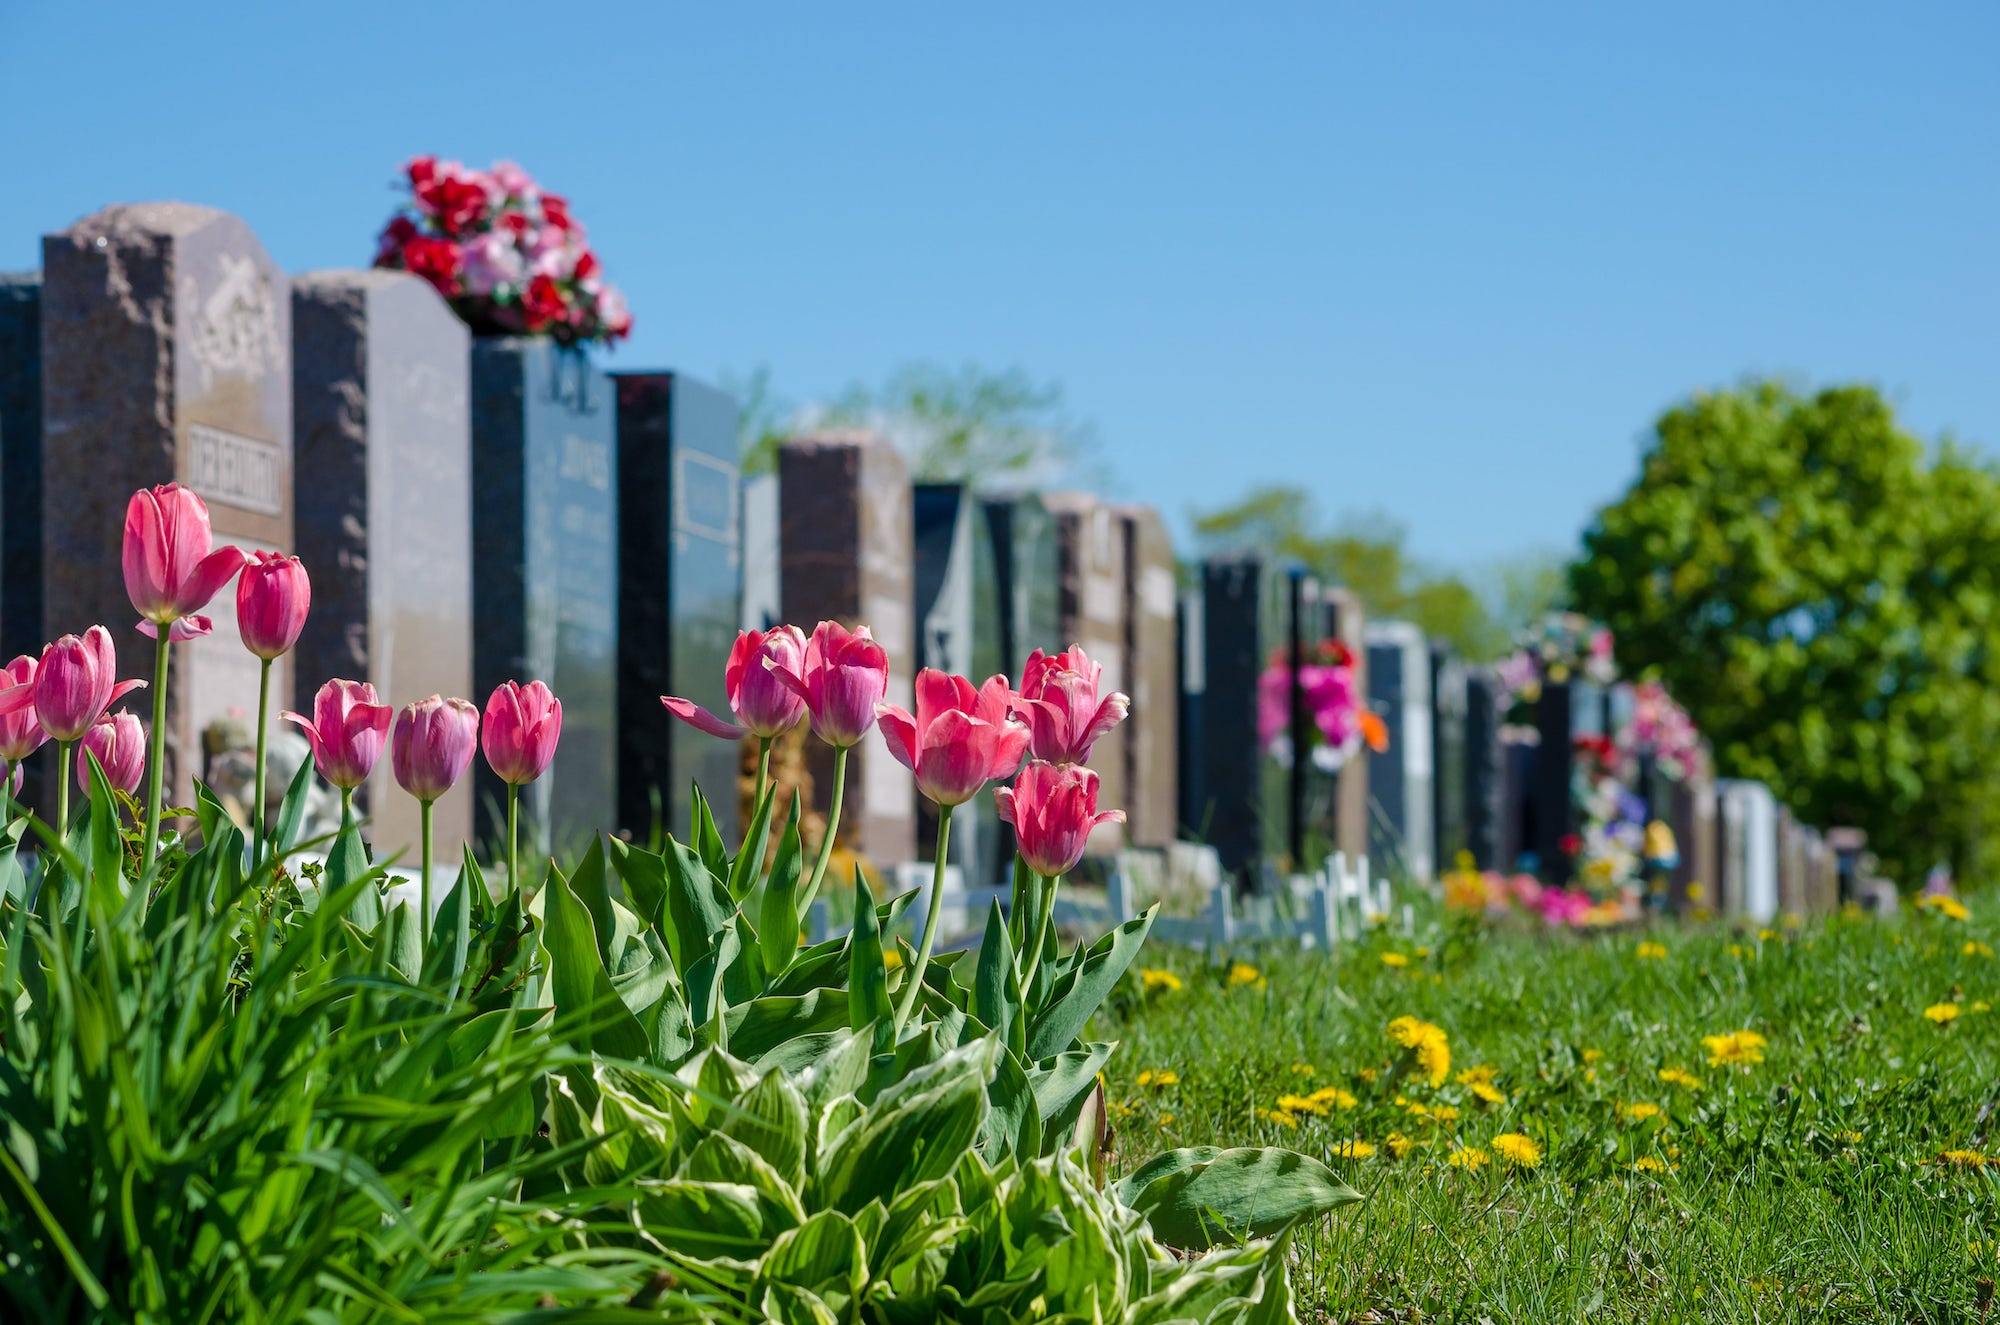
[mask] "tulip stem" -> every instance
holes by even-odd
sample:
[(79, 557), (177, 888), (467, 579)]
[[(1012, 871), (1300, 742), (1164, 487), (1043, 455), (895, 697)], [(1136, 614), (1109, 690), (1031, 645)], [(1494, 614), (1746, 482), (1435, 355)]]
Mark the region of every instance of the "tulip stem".
[(837, 747), (835, 751), (833, 787), (826, 824), (813, 872), (798, 903), (797, 909), (800, 916), (804, 916), (815, 899), (834, 848), (841, 816), (849, 747)]
[(341, 826), (343, 833), (353, 825), (352, 808), (353, 788), (343, 786), (340, 790), (341, 798)]
[(264, 657), (261, 661), (255, 754), (254, 785), (254, 798), (252, 808), (253, 851), (252, 860), (253, 874), (263, 861), (265, 828), (266, 767), (268, 727), (268, 702), (273, 660)]
[(69, 821), (69, 808), (72, 755), (74, 743), (70, 741), (58, 741), (57, 824), (58, 841), (66, 838)]
[(14, 765), (6, 761), (0, 761), (0, 832), (12, 827), (15, 805), (11, 789)]
[(433, 802), (427, 798), (420, 801), (421, 876), (420, 893), (420, 932), (427, 950), (431, 935), (432, 917), (432, 886), (433, 840), (432, 826)]
[(1024, 1001), (1028, 996), (1044, 950), (1051, 924), (1056, 895), (1062, 875), (1044, 877), (1036, 874), (1036, 891), (1042, 899), (1036, 929), (1024, 974), (1021, 981), (1021, 991)]
[(507, 793), (508, 881), (510, 890), (517, 892), (521, 891), (518, 873), (518, 833), (517, 829), (519, 788), (517, 784), (509, 782)]
[[(156, 626), (155, 669), (153, 687), (153, 723), (150, 735), (150, 755), (148, 763), (148, 790), (147, 813), (143, 844), (142, 875), (150, 871), (156, 858), (162, 809), (168, 673), (170, 662), (171, 624), (159, 622)], [(67, 770), (65, 765), (65, 791), (66, 795)]]
[(910, 980), (904, 991), (901, 1005), (896, 1014), (894, 1024), (898, 1032), (908, 1022), (920, 994), (927, 965), (933, 950), (941, 908), (943, 884), (947, 866), (950, 825), (955, 806), (938, 806), (939, 818), (933, 874), (917, 959), (911, 971)]
[(759, 736), (759, 747), (758, 771), (755, 797), (752, 804), (753, 811), (762, 803), (769, 780), (769, 772), (771, 749), (771, 738), (767, 736)]

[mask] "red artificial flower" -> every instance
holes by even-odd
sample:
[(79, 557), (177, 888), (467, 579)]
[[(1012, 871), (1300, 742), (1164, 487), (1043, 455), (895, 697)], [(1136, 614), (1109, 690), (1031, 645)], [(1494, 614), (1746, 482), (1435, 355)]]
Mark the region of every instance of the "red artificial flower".
[(1558, 846), (1562, 854), (1566, 856), (1574, 856), (1580, 851), (1582, 844), (1582, 838), (1577, 833), (1570, 833), (1562, 836), (1559, 840)]
[(379, 237), (375, 263), (377, 267), (393, 266), (400, 257), (404, 246), (419, 233), (415, 224), (406, 216), (400, 214), (391, 219)]
[(424, 155), (411, 158), (404, 169), (414, 191), (428, 184), (436, 177), (437, 159), (434, 155)]
[(402, 263), (405, 269), (424, 278), (448, 298), (459, 293), (461, 255), (458, 246), (451, 240), (431, 237), (415, 236), (404, 243), (401, 253)]
[(560, 287), (555, 280), (546, 274), (534, 276), (522, 296), (522, 310), (528, 332), (540, 331), (564, 318), (566, 313), (565, 301)]
[(589, 279), (598, 272), (600, 265), (593, 253), (586, 249), (577, 259), (572, 277), (578, 281), (584, 281)]
[(569, 215), (567, 201), (563, 196), (551, 193), (544, 193), (542, 197), (542, 207), (544, 223), (558, 230), (568, 231), (574, 225)]
[(456, 175), (446, 175), (420, 186), (415, 190), (418, 201), (435, 219), (440, 230), (449, 235), (461, 234), (478, 223), (484, 216), (489, 200), (487, 189), (478, 181)]
[(509, 209), (499, 217), (500, 226), (508, 231), (518, 239), (526, 234), (533, 224), (526, 213), (517, 209)]

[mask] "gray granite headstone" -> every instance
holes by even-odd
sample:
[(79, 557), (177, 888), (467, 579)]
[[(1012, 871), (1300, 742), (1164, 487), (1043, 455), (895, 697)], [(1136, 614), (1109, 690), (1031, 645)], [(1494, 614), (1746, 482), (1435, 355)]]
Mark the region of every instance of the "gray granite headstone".
[(1383, 752), (1370, 752), (1370, 785), (1376, 808), (1370, 856), (1380, 869), (1393, 869), (1399, 864), (1415, 880), (1428, 881), (1433, 874), (1431, 705), (1429, 692), (1430, 668), (1428, 645), (1420, 629), (1406, 622), (1376, 622), (1368, 626), (1369, 700), (1389, 730), (1389, 747)]
[[(1352, 860), (1367, 854), (1370, 819), (1370, 761), (1364, 746), (1344, 761), (1337, 778), (1335, 846)], [(1332, 587), (1321, 590), (1327, 614), (1326, 637), (1340, 641), (1347, 649), (1354, 663), (1356, 693), (1366, 702), (1368, 680), (1365, 614), (1357, 595), (1344, 588)]]
[[(170, 202), (110, 206), (43, 241), (42, 341), (45, 474), (90, 475), (90, 481), (43, 488), (44, 631), (52, 635), (102, 622), (113, 631), (123, 676), (149, 676), (151, 643), (133, 629), (135, 615), (124, 590), (118, 552), (124, 508), (134, 489), (179, 480), (207, 499), (217, 543), (288, 552), (293, 549), (291, 311), (288, 282), (243, 221), (211, 208)], [(257, 692), (259, 661), (242, 647), (234, 619), (234, 589), (225, 589), (209, 606), (213, 635), (175, 646), (168, 707), (169, 800), (190, 804), (205, 732), (233, 729), (232, 740), (245, 739)], [(291, 693), (290, 660), (281, 660), (273, 681), (276, 696)]]
[(743, 579), (739, 626), (742, 630), (764, 630), (781, 623), (782, 600), (779, 540), (778, 477), (772, 472), (745, 478), (742, 484), (741, 540)]
[[(996, 673), (1012, 675), (1001, 651), (1002, 612), (991, 546), (978, 500), (967, 485), (925, 483), (912, 486), (914, 616), (919, 666), (964, 675), (977, 685)], [(1002, 871), (1000, 826), (990, 786), (955, 816), (950, 849), (951, 862), (960, 866), (968, 883), (976, 885), (999, 881)], [(918, 859), (934, 859), (935, 809), (918, 798)]]
[[(836, 619), (851, 629), (865, 623), (886, 652), (890, 669), (887, 702), (911, 707), (916, 653), (912, 619), (911, 518), (907, 465), (889, 442), (865, 433), (838, 433), (791, 440), (780, 449), (779, 492), (782, 615), (809, 632), (822, 619)], [(883, 872), (914, 859), (915, 841), (911, 775), (890, 756), (879, 734), (871, 731), (851, 754), (839, 837)], [(832, 751), (813, 739), (808, 741), (816, 800), (823, 810), (832, 790)]]
[(737, 748), (669, 717), (658, 698), (670, 694), (690, 698), (719, 714), (728, 715), (724, 670), (736, 636), (741, 606), (744, 554), (740, 527), (738, 413), (734, 398), (683, 373), (614, 373), (618, 410), (619, 502), (619, 751), (620, 823), (638, 833), (648, 829), (656, 812), (676, 834), (690, 821), (692, 783), (701, 785), (725, 841), (735, 841), (739, 813)]
[(1054, 653), (1067, 645), (1059, 637), (1062, 626), (1060, 611), (1060, 555), (1054, 517), (1037, 493), (982, 497), (987, 535), (991, 543), (1001, 617), (1000, 651), (1006, 674), (1018, 685), (1026, 657), (1035, 647)]
[[(1102, 669), (1101, 694), (1131, 690), (1123, 620), (1126, 570), (1126, 545), (1121, 521), (1111, 506), (1086, 493), (1047, 493), (1043, 499), (1055, 519), (1059, 561), (1059, 647), (1079, 644)], [(1129, 805), (1127, 782), (1130, 721), (1112, 730), (1094, 746), (1089, 765), (1100, 775), (1100, 806), (1121, 807)], [(1126, 843), (1124, 826), (1107, 822), (1092, 833), (1087, 852), (1093, 855), (1113, 853)]]
[(1178, 765), (1177, 661), (1175, 646), (1177, 583), (1171, 536), (1158, 512), (1150, 506), (1119, 507), (1124, 530), (1126, 569), (1123, 598), (1124, 636), (1132, 705), (1127, 753), (1126, 803), (1128, 837), (1134, 846), (1162, 849), (1177, 839), (1178, 811), (1175, 775)]
[[(298, 551), (313, 581), (313, 608), (295, 653), (295, 705), (308, 713), (316, 688), (332, 677), (368, 680), (384, 702), (399, 708), (433, 693), (484, 703), (474, 692), (472, 652), (472, 469), (469, 415), (469, 334), (428, 282), (406, 273), (360, 268), (305, 273), (293, 280), (294, 420), (298, 462), (294, 486)], [(399, 850), (414, 861), (419, 842), (419, 805), (395, 786), (391, 761), (383, 759), (366, 792), (372, 840), (378, 854)], [(432, 820), (437, 860), (454, 860), (473, 831), (474, 791), (468, 780), (436, 802)]]
[[(473, 609), (475, 701), (483, 706), (493, 687), (507, 680), (543, 680), (564, 704), (563, 732), (551, 771), (524, 794), (523, 843), (570, 858), (596, 832), (608, 829), (619, 805), (617, 779), (618, 528), (616, 412), (610, 380), (579, 350), (561, 348), (544, 338), (475, 338), (472, 351), (473, 531), (475, 567)], [(476, 832), (493, 841), (504, 831), (504, 789), (479, 762)]]
[(4, 549), (6, 575), (0, 578), (0, 661), (37, 651), (46, 640), (41, 618), (42, 538), (41, 277), (36, 273), (0, 274), (0, 548)]
[(1433, 864), (1440, 871), (1453, 868), (1461, 853), (1469, 850), (1467, 793), (1467, 769), (1468, 667), (1447, 647), (1435, 645), (1430, 650), (1432, 760)]

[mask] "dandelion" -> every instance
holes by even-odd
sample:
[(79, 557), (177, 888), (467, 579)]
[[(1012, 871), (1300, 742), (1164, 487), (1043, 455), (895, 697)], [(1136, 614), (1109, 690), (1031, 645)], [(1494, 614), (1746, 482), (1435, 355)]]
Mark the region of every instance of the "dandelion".
[(1754, 957), (1754, 952), (1740, 943), (1731, 943), (1726, 947), (1729, 955), (1739, 960), (1747, 960)]
[(1970, 915), (1969, 909), (1958, 898), (1945, 894), (1932, 894), (1920, 898), (1916, 905), (1920, 911), (1927, 910), (1951, 920), (1962, 922), (1968, 920)]
[(1976, 1000), (1967, 1007), (1969, 1012), (1975, 1014), (1981, 1014), (1990, 1012), (1991, 1008), (1991, 1004), (1984, 1000)]
[(1350, 1092), (1341, 1088), (1328, 1086), (1314, 1090), (1308, 1098), (1322, 1105), (1328, 1105), (1343, 1110), (1350, 1110), (1357, 1107), (1358, 1099)]
[(1136, 1081), (1139, 1086), (1157, 1089), (1164, 1089), (1178, 1084), (1180, 1079), (1175, 1071), (1168, 1069), (1143, 1069), (1137, 1074)]
[(1375, 1082), (1379, 1075), (1378, 1069), (1371, 1067), (1359, 1069), (1356, 1074), (1364, 1081), (1371, 1084)]
[(1992, 958), (1995, 950), (1988, 944), (1975, 940), (1966, 940), (1962, 946), (1961, 951), (1963, 955), (1973, 957)]
[(1262, 987), (1265, 982), (1261, 971), (1255, 966), (1238, 960), (1230, 966), (1227, 977), (1227, 985), (1232, 988), (1248, 985)]
[(1653, 941), (1641, 941), (1634, 950), (1634, 957), (1638, 960), (1664, 960), (1667, 955), (1667, 950), (1664, 944)]
[(1927, 1006), (1923, 1012), (1924, 1017), (1940, 1026), (1948, 1025), (1960, 1015), (1961, 1009), (1956, 1003), (1944, 1002)]
[(1756, 937), (1759, 943), (1767, 943), (1776, 939), (1778, 935), (1777, 931), (1768, 927), (1758, 929)]
[(1319, 1118), (1328, 1114), (1328, 1103), (1311, 1096), (1303, 1096), (1292, 1094), (1285, 1094), (1280, 1096), (1277, 1102), (1277, 1109), (1291, 1114), (1308, 1113)]
[(1260, 1115), (1268, 1121), (1289, 1129), (1296, 1129), (1299, 1124), (1296, 1116), (1282, 1110), (1273, 1109), (1260, 1111)]
[(1763, 1051), (1769, 1042), (1761, 1034), (1746, 1029), (1738, 1031), (1702, 1036), (1702, 1043), (1709, 1056), (1709, 1066), (1751, 1066), (1764, 1062)]
[(1312, 1077), (1315, 1073), (1315, 1068), (1311, 1064), (1303, 1062), (1295, 1062), (1290, 1066), (1290, 1071), (1293, 1075), (1306, 1078)]
[(1413, 1138), (1399, 1131), (1392, 1131), (1385, 1139), (1385, 1144), (1394, 1158), (1401, 1159), (1406, 1157), (1415, 1147), (1417, 1143)]
[(1661, 1116), (1663, 1112), (1662, 1107), (1656, 1103), (1645, 1101), (1639, 1101), (1624, 1106), (1623, 1111), (1627, 1118), (1636, 1122), (1641, 1122)]
[(1184, 981), (1172, 971), (1158, 968), (1142, 968), (1140, 973), (1142, 984), (1142, 991), (1147, 994), (1160, 993), (1176, 993), (1184, 990)]
[(1543, 1156), (1542, 1148), (1528, 1136), (1518, 1133), (1503, 1133), (1494, 1137), (1491, 1144), (1493, 1151), (1508, 1165), (1520, 1168), (1536, 1168), (1541, 1163)]
[(1430, 1085), (1434, 1088), (1442, 1084), (1449, 1074), (1451, 1059), (1448, 1039), (1442, 1028), (1406, 1015), (1397, 1017), (1388, 1024), (1387, 1031), (1391, 1038), (1412, 1052), (1416, 1065), (1427, 1075)]
[(1383, 965), (1392, 969), (1400, 969), (1408, 966), (1410, 961), (1409, 957), (1402, 953), (1394, 951), (1386, 951), (1380, 954), (1380, 959)]
[(1631, 1165), (1632, 1171), (1651, 1174), (1661, 1174), (1667, 1171), (1667, 1164), (1657, 1156), (1646, 1155), (1636, 1158)]
[(1468, 1084), (1467, 1088), (1475, 1097), (1488, 1104), (1500, 1104), (1506, 1101), (1507, 1095), (1488, 1081), (1476, 1081)]
[(1331, 1149), (1334, 1156), (1347, 1159), (1364, 1159), (1376, 1154), (1376, 1147), (1367, 1141), (1351, 1139), (1335, 1143)]
[(1172, 1112), (1161, 1113), (1158, 1119), (1157, 1124), (1158, 1130), (1165, 1131), (1174, 1120), (1175, 1116)]
[(1993, 1162), (1992, 1158), (1979, 1151), (1970, 1149), (1952, 1149), (1941, 1152), (1937, 1159), (1939, 1163), (1949, 1167), (1972, 1168), (1977, 1169)]
[(1604, 1056), (1601, 1050), (1593, 1048), (1585, 1048), (1580, 1056), (1585, 1064), (1593, 1064), (1601, 1060)]
[(1657, 1076), (1660, 1081), (1692, 1091), (1700, 1090), (1703, 1084), (1700, 1079), (1685, 1069), (1677, 1066), (1670, 1066), (1659, 1070)]
[(1848, 1146), (1856, 1146), (1862, 1143), (1863, 1136), (1860, 1131), (1853, 1129), (1844, 1129), (1836, 1134), (1836, 1139)]
[(1468, 1147), (1460, 1147), (1447, 1154), (1447, 1163), (1453, 1167), (1464, 1169), (1468, 1171), (1477, 1171), (1490, 1161), (1490, 1155), (1483, 1149)]

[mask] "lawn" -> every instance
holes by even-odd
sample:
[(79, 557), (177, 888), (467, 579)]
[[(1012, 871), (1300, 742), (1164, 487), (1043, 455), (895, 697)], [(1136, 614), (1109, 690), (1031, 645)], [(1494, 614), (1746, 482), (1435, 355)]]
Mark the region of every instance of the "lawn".
[(1123, 1043), (1107, 1079), (1119, 1158), (1167, 1146), (1281, 1144), (1326, 1160), (1367, 1198), (1293, 1242), (1301, 1318), (1334, 1321), (1976, 1321), (1988, 1318), (2000, 1235), (2000, 1159), (1993, 1135), (2000, 1098), (2000, 966), (1993, 904), (1962, 918), (1935, 910), (1888, 922), (1846, 915), (1817, 926), (1756, 931), (1676, 926), (1590, 937), (1492, 930), (1438, 913), (1409, 935), (1382, 929), (1332, 955), (1264, 950), (1215, 957), (1151, 946), (1096, 1032)]

